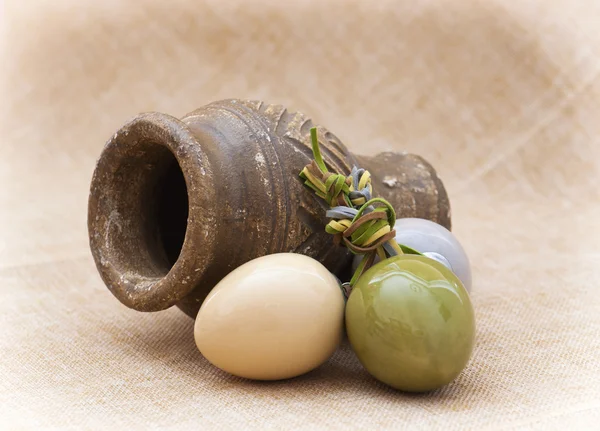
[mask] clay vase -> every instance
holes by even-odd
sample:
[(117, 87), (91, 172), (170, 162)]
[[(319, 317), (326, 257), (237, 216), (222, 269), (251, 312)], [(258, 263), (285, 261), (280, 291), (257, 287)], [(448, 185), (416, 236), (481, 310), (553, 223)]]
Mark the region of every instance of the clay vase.
[[(326, 204), (304, 185), (297, 174), (312, 160), (310, 137), (311, 120), (302, 114), (289, 112), (281, 106), (252, 101), (226, 100), (209, 104), (186, 115), (180, 120), (166, 114), (150, 113), (138, 115), (118, 130), (104, 147), (93, 176), (89, 201), (88, 224), (91, 250), (101, 277), (112, 293), (125, 305), (140, 311), (159, 311), (175, 305), (194, 318), (202, 302), (213, 286), (232, 270), (251, 259), (278, 252), (297, 252), (316, 258), (335, 274), (341, 274), (350, 263), (351, 255), (346, 249), (333, 244), (332, 236), (324, 232)], [(424, 217), (450, 228), (449, 201), (442, 183), (431, 166), (419, 156), (400, 153), (383, 153), (373, 157), (352, 156), (336, 136), (319, 126), (318, 133), (323, 155), (331, 171), (349, 173), (354, 164), (372, 172), (374, 195), (386, 198), (393, 204), (399, 217)]]

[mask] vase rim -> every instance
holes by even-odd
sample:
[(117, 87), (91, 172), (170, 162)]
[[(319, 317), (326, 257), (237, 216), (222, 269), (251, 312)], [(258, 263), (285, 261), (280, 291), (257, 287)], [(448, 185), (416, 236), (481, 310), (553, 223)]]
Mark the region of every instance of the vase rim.
[[(214, 243), (216, 206), (210, 163), (196, 137), (183, 122), (169, 115), (152, 112), (136, 116), (117, 131), (105, 146), (96, 167), (91, 185), (88, 212), (88, 224), (89, 238), (95, 261), (102, 278), (113, 294), (124, 304), (139, 311), (158, 311), (174, 305), (197, 286), (210, 260)], [(161, 208), (160, 196), (171, 196), (175, 193), (183, 194), (181, 190), (157, 191), (172, 185), (160, 183), (165, 181), (165, 175), (184, 177), (187, 200), (187, 213), (184, 220), (183, 212), (178, 216), (179, 231), (186, 231), (177, 256), (168, 254), (162, 228), (170, 229), (169, 209)], [(166, 226), (161, 226), (160, 212), (167, 213)], [(205, 223), (190, 223), (201, 218)]]

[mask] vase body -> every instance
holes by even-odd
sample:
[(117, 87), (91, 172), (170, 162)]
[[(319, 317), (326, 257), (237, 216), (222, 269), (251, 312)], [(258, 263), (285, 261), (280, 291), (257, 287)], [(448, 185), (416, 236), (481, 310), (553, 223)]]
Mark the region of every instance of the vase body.
[[(97, 164), (92, 181), (88, 211), (88, 224), (91, 250), (100, 274), (108, 288), (123, 304), (140, 311), (158, 311), (177, 304), (189, 316), (195, 316), (202, 302), (214, 285), (235, 268), (256, 257), (281, 252), (296, 252), (315, 258), (338, 275), (348, 268), (351, 256), (347, 250), (333, 244), (332, 237), (324, 231), (326, 204), (303, 184), (297, 174), (312, 160), (310, 137), (311, 120), (302, 114), (289, 112), (282, 106), (242, 100), (227, 100), (212, 103), (196, 110), (179, 119), (160, 113), (141, 114), (120, 128), (106, 145)], [(450, 228), (450, 206), (444, 187), (431, 166), (419, 156), (401, 153), (383, 153), (373, 157), (354, 157), (337, 137), (322, 127), (317, 127), (322, 152), (330, 170), (347, 174), (355, 164), (372, 172), (374, 194), (389, 200), (396, 209), (399, 217), (424, 217)]]

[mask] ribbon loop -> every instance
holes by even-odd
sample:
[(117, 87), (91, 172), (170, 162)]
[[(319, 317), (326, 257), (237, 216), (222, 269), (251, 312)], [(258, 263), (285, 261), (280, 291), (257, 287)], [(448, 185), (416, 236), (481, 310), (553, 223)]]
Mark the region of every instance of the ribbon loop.
[(373, 198), (373, 193), (370, 174), (367, 170), (354, 166), (348, 176), (338, 173), (329, 172), (320, 152), (316, 128), (311, 128), (311, 137), (314, 160), (303, 169), (300, 175), (305, 185), (312, 189), (318, 196), (326, 201), (332, 208), (326, 212), (326, 216), (331, 219), (325, 228), (327, 233), (334, 235), (334, 243), (346, 246), (352, 253), (366, 255), (350, 281), (350, 286), (354, 285), (358, 279), (373, 263), (377, 254), (381, 259), (404, 253), (395, 240), (395, 233), (394, 226), (396, 218), (396, 213), (391, 205), (387, 200), (380, 198)]

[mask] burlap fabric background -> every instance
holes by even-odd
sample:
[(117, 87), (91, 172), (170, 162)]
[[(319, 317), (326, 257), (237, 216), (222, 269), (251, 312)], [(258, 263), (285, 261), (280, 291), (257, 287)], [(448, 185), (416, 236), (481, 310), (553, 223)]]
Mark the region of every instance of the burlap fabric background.
[[(11, 1), (5, 4), (1, 54), (0, 255), (0, 427), (8, 429), (409, 429), (595, 428), (600, 420), (600, 16), (600, 3), (592, 0), (338, 1), (209, 0), (197, 1)], [(395, 149), (420, 153), (436, 165), (452, 198), (455, 231), (471, 256), (474, 273), (473, 300), (478, 321), (477, 344), (469, 366), (452, 385), (428, 395), (408, 396), (387, 388), (368, 377), (346, 345), (323, 367), (303, 377), (287, 382), (264, 384), (233, 379), (209, 365), (193, 346), (192, 321), (176, 309), (146, 315), (126, 309), (109, 294), (96, 273), (87, 245), (86, 212), (88, 188), (94, 163), (108, 137), (128, 118), (141, 111), (156, 110), (179, 116), (210, 101), (227, 97), (256, 98), (306, 112), (359, 153)]]

